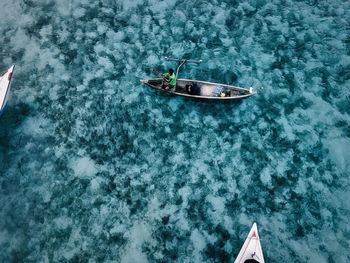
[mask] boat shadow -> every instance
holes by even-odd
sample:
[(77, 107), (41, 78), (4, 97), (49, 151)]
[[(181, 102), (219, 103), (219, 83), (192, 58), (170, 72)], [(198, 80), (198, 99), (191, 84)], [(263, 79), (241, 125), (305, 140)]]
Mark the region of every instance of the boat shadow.
[(5, 109), (3, 111), (0, 116), (0, 138), (5, 135), (9, 132), (14, 130), (18, 127), (20, 126), (24, 119), (28, 116), (30, 112), (30, 108), (27, 104), (21, 103), (22, 104), (12, 105), (7, 105)]

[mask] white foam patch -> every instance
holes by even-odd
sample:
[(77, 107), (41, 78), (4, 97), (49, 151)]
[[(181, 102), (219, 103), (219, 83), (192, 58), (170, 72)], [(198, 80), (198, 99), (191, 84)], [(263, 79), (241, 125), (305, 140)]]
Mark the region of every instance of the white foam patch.
[(158, 65), (160, 61), (159, 62), (159, 58), (154, 54), (151, 54), (147, 59), (147, 63), (149, 66), (153, 66)]
[(178, 190), (179, 195), (182, 197), (182, 207), (186, 207), (188, 204), (188, 199), (192, 192), (192, 189), (188, 186), (184, 186), (184, 187)]
[(31, 135), (37, 138), (40, 137), (51, 134), (53, 131), (53, 127), (54, 127), (51, 122), (47, 119), (43, 117), (39, 116), (35, 116), (35, 117), (28, 117), (22, 125), (21, 130), (24, 134)]
[(125, 0), (121, 1), (121, 3), (125, 11), (130, 11), (130, 10), (135, 8), (139, 5), (142, 5), (143, 3), (143, 1), (141, 0)]
[(203, 259), (201, 255), (201, 251), (205, 248), (206, 244), (206, 241), (204, 237), (200, 232), (198, 229), (194, 229), (191, 233), (190, 239), (191, 239), (194, 249), (194, 262), (203, 262)]
[(64, 216), (59, 217), (55, 218), (53, 222), (55, 223), (56, 227), (62, 230), (66, 229), (70, 226), (72, 225), (72, 219), (68, 217)]
[(150, 4), (149, 8), (156, 14), (157, 14), (157, 18), (160, 18), (165, 16), (167, 12), (164, 12), (164, 10), (170, 11), (174, 7), (176, 3), (175, 1), (167, 0), (160, 1), (154, 0), (150, 0), (149, 3)]
[[(162, 211), (160, 208), (161, 204), (157, 197), (155, 197), (151, 199), (148, 205), (147, 214), (148, 218), (153, 221), (156, 220), (158, 220), (163, 216)], [(169, 210), (167, 209), (166, 209), (167, 211)]]
[(209, 195), (206, 198), (207, 201), (211, 204), (212, 210), (216, 212), (219, 216), (224, 212), (225, 208), (225, 199), (221, 197)]
[(260, 179), (262, 183), (266, 186), (270, 187), (272, 186), (271, 177), (271, 173), (272, 173), (271, 169), (270, 169), (266, 167), (267, 168), (264, 168), (262, 172), (260, 174)]
[(90, 158), (86, 156), (87, 157), (80, 157), (70, 160), (69, 165), (70, 168), (73, 169), (74, 173), (75, 176), (80, 177), (85, 177), (89, 178), (95, 176), (98, 171), (98, 168), (94, 161)]
[(300, 179), (299, 178), (296, 186), (295, 189), (294, 187), (295, 192), (301, 194), (305, 194), (307, 191), (307, 183)]
[(103, 182), (103, 179), (96, 177), (92, 179), (90, 183), (90, 185), (91, 191), (96, 193), (97, 192), (100, 190), (101, 183)]
[(350, 56), (348, 55), (342, 55), (341, 58), (340, 64), (345, 67), (349, 66), (350, 64)]
[(61, 15), (66, 16), (70, 15), (72, 10), (72, 4), (75, 3), (69, 0), (62, 0), (57, 3), (57, 9)]
[(122, 252), (121, 261), (121, 263), (132, 263), (136, 262), (140, 263), (144, 263), (148, 262), (147, 255), (143, 252), (142, 247), (143, 243), (149, 241), (151, 238), (151, 233), (149, 232), (149, 228), (146, 224), (141, 222), (142, 223), (135, 223), (128, 232), (125, 236), (126, 237), (127, 237), (129, 241), (125, 248)]
[(45, 203), (49, 203), (51, 199), (52, 195), (52, 191), (50, 190), (50, 186), (48, 185), (44, 185), (36, 189), (36, 192), (42, 197), (42, 201)]
[(341, 171), (349, 171), (350, 169), (350, 150), (349, 152), (350, 146), (350, 139), (348, 138), (333, 138), (335, 139), (325, 140), (324, 142), (327, 148), (329, 149), (330, 153), (330, 157), (334, 164), (336, 164), (337, 168)]
[(285, 132), (285, 136), (288, 140), (293, 141), (295, 140), (295, 136), (294, 133), (293, 128), (287, 118), (281, 118), (279, 121), (283, 126)]
[[(76, 8), (78, 9), (74, 9), (73, 13), (73, 17), (78, 19), (84, 16), (85, 14), (85, 9), (83, 8)], [(68, 14), (69, 12), (69, 10), (65, 10), (61, 7), (60, 9), (65, 13)]]

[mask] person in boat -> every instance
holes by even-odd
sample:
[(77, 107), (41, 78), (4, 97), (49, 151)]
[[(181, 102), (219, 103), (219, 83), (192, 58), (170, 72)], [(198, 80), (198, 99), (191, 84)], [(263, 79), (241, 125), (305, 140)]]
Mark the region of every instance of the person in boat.
[(173, 69), (171, 67), (168, 72), (162, 75), (163, 79), (162, 88), (167, 90), (170, 89), (174, 89), (176, 86), (176, 76)]

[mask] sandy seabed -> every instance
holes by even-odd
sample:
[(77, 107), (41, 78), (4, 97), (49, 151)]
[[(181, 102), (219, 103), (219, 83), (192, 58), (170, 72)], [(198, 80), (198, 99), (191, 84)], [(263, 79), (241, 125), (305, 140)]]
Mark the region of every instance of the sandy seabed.
[[(0, 119), (0, 262), (233, 262), (253, 222), (258, 222), (266, 262), (350, 262), (350, 152), (350, 1), (182, 1), (178, 0), (58, 1), (14, 1), (1, 2), (0, 17), (0, 72), (13, 63), (17, 65), (11, 89), (11, 96), (7, 110)], [(164, 55), (204, 60), (200, 66), (186, 65), (181, 73), (183, 77), (256, 88), (258, 94), (239, 103), (212, 103), (185, 99), (157, 93), (140, 83), (140, 79), (154, 76), (153, 69), (164, 70), (175, 65), (163, 60)]]

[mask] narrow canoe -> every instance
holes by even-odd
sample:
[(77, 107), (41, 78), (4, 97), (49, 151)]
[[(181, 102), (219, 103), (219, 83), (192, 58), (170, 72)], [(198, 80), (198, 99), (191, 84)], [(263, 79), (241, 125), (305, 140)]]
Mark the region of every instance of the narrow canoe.
[(177, 84), (175, 88), (176, 89), (168, 90), (162, 88), (162, 78), (156, 78), (152, 79), (147, 79), (141, 80), (141, 82), (155, 89), (181, 96), (209, 100), (238, 100), (250, 97), (257, 92), (251, 89), (238, 87), (229, 85), (210, 82), (196, 80), (186, 79), (177, 79)]

